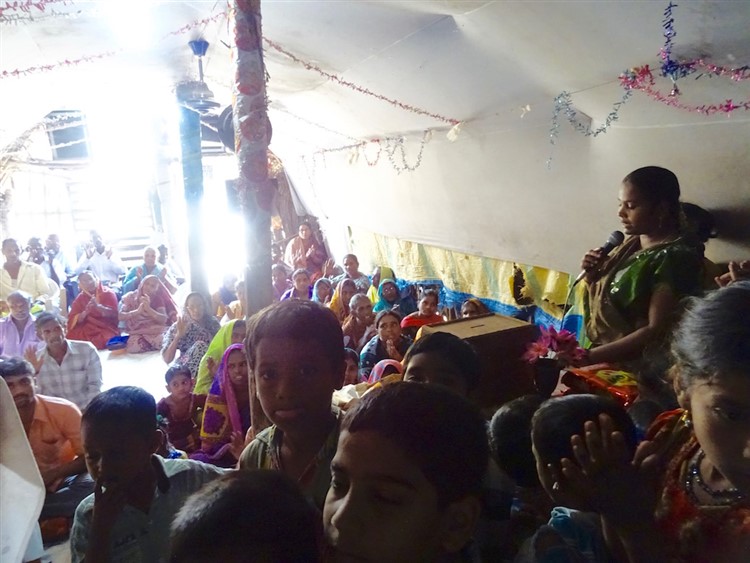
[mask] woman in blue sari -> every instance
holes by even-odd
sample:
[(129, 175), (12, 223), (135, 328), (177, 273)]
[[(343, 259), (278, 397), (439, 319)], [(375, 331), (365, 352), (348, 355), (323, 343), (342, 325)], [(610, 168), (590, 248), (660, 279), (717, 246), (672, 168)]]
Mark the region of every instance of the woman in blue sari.
[(386, 310), (392, 310), (397, 312), (402, 317), (417, 311), (417, 305), (410, 293), (410, 288), (406, 288), (402, 293), (396, 283), (395, 279), (389, 278), (383, 278), (380, 282), (378, 289), (378, 299), (373, 308), (374, 313)]

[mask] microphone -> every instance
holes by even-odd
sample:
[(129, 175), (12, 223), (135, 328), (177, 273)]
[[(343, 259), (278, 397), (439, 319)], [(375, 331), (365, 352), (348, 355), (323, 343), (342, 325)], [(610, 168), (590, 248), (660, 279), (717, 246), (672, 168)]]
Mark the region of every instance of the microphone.
[[(604, 245), (599, 249), (601, 253), (601, 257), (604, 258), (615, 248), (624, 242), (624, 234), (620, 231), (613, 231), (610, 235)], [(582, 280), (589, 271), (583, 269), (576, 278), (573, 285), (574, 286)]]

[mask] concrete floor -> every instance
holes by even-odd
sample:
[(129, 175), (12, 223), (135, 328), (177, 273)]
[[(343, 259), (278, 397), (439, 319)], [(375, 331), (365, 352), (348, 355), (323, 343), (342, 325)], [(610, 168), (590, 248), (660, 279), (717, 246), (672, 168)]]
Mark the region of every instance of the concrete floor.
[(99, 351), (102, 365), (103, 391), (121, 385), (132, 385), (140, 387), (152, 394), (157, 401), (167, 395), (165, 386), (164, 375), (168, 365), (163, 361), (159, 352), (151, 352), (139, 354), (130, 354), (121, 352)]

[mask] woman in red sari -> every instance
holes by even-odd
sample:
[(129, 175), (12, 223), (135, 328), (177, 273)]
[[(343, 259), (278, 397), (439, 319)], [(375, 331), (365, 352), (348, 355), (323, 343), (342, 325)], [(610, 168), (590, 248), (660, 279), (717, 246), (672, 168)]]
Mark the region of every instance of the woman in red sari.
[(117, 301), (115, 293), (103, 286), (94, 273), (90, 271), (84, 271), (78, 277), (80, 292), (71, 305), (67, 327), (67, 337), (73, 340), (89, 341), (98, 349), (104, 349), (111, 338), (119, 335)]

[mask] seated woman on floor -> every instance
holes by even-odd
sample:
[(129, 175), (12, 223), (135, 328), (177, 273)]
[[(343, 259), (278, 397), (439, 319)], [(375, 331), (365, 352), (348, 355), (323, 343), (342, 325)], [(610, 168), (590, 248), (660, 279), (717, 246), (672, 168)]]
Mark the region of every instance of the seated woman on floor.
[(350, 300), (350, 314), (344, 321), (342, 325), (345, 346), (355, 350), (358, 354), (364, 346), (377, 332), (375, 328), (374, 321), (373, 307), (368, 297), (360, 293), (356, 293)]
[(192, 292), (186, 298), (184, 310), (175, 323), (170, 326), (165, 335), (161, 352), (163, 360), (168, 364), (174, 361), (178, 350), (180, 355), (176, 363), (188, 366), (194, 378), (197, 374), (198, 368), (201, 359), (206, 352), (209, 344), (220, 328), (218, 320), (210, 314), (205, 298), (199, 292)]
[(307, 271), (303, 269), (298, 269), (293, 272), (292, 277), (293, 286), (282, 295), (281, 300), (282, 301), (290, 299), (305, 300), (310, 300), (312, 297), (312, 288), (310, 284), (310, 277)]
[(381, 279), (396, 279), (393, 269), (387, 266), (381, 266), (383, 265), (374, 267), (371, 277), (371, 284), (366, 293), (374, 305), (378, 300), (378, 290), (380, 285)]
[(333, 294), (329, 307), (336, 315), (342, 324), (350, 314), (350, 303), (351, 299), (357, 292), (357, 288), (354, 280), (347, 278), (340, 280)]
[(234, 467), (242, 451), (246, 434), (250, 426), (250, 405), (248, 381), (248, 366), (243, 344), (232, 344), (224, 354), (206, 400), (200, 436), (201, 440), (201, 449), (191, 454), (189, 458), (223, 467)]
[(308, 271), (312, 281), (316, 280), (323, 275), (322, 269), (328, 257), (324, 245), (317, 238), (309, 222), (302, 222), (299, 227), (298, 234), (287, 244), (284, 261), (296, 270), (303, 269)]
[(90, 271), (84, 271), (78, 277), (80, 293), (73, 302), (70, 309), (67, 326), (67, 337), (73, 340), (89, 341), (98, 349), (104, 349), (110, 339), (120, 334), (118, 326), (118, 305), (115, 293), (102, 285), (99, 279)]
[(408, 289), (403, 292), (400, 291), (394, 279), (390, 278), (383, 278), (378, 289), (378, 299), (373, 308), (376, 313), (381, 311), (390, 310), (396, 311), (401, 318), (418, 310), (416, 304)]
[(327, 305), (330, 303), (332, 295), (332, 282), (327, 278), (320, 278), (314, 283), (312, 294), (312, 300), (321, 304), (322, 305)]
[(205, 354), (199, 364), (198, 372), (195, 382), (194, 393), (206, 395), (209, 390), (219, 364), (226, 349), (233, 344), (243, 343), (246, 333), (246, 323), (244, 319), (235, 319), (222, 326), (211, 341)]
[(145, 277), (151, 275), (157, 276), (164, 286), (172, 293), (176, 292), (177, 288), (175, 280), (169, 276), (167, 268), (161, 264), (157, 262), (157, 250), (153, 247), (149, 246), (144, 249), (143, 260), (142, 264), (132, 267), (127, 274), (123, 282), (122, 289), (123, 294), (137, 290)]
[(375, 321), (377, 333), (365, 346), (360, 354), (359, 381), (367, 381), (374, 366), (380, 361), (386, 359), (392, 359), (400, 362), (413, 341), (402, 334), (400, 325), (401, 319), (398, 313), (390, 310), (378, 312)]
[(473, 297), (465, 300), (461, 306), (461, 318), (467, 318), (474, 317), (490, 313), (491, 312), (487, 306), (480, 300), (477, 298)]
[(169, 291), (162, 283), (159, 277), (151, 274), (142, 279), (137, 290), (125, 294), (121, 300), (119, 319), (125, 323), (125, 328), (128, 334), (127, 349), (128, 353), (140, 353), (159, 350), (162, 348), (164, 335), (167, 330), (177, 319), (177, 307)]
[(418, 305), (418, 311), (403, 318), (401, 322), (401, 328), (409, 337), (414, 338), (419, 328), (425, 325), (434, 324), (445, 322), (445, 320), (441, 315), (437, 313), (439, 296), (435, 290), (429, 289), (424, 291)]
[(647, 347), (656, 352), (662, 347), (668, 336), (669, 328), (679, 308), (679, 300), (684, 296), (697, 294), (701, 291), (703, 275), (703, 259), (701, 250), (682, 237), (681, 226), (680, 189), (677, 177), (669, 170), (654, 165), (634, 170), (624, 178), (620, 191), (618, 215), (628, 238), (607, 257), (602, 256), (600, 249), (592, 249), (583, 258), (582, 267), (587, 273), (584, 279), (587, 285), (584, 300), (584, 320), (586, 333), (592, 344), (584, 363), (621, 362), (641, 359)]

